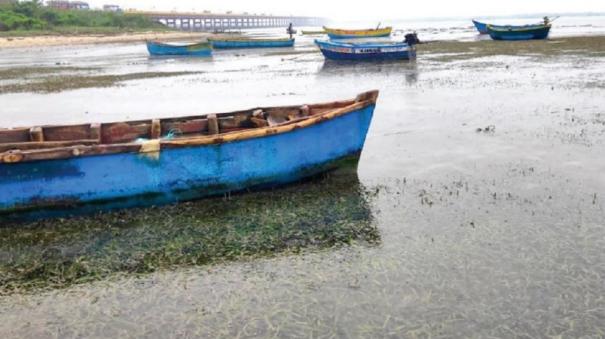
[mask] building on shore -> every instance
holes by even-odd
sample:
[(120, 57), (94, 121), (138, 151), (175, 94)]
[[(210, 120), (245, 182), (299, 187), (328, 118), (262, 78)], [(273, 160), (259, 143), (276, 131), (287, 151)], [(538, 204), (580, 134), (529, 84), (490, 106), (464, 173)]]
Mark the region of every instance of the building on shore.
[(90, 8), (89, 4), (85, 2), (81, 1), (76, 1), (56, 0), (46, 1), (46, 6), (57, 9), (68, 10), (89, 10)]
[(89, 10), (90, 8), (89, 4), (87, 2), (77, 1), (73, 1), (75, 2), (71, 2), (72, 8), (72, 9), (83, 10)]
[(103, 11), (114, 12), (122, 12), (122, 10), (119, 5), (108, 4), (104, 4), (106, 5), (103, 5)]

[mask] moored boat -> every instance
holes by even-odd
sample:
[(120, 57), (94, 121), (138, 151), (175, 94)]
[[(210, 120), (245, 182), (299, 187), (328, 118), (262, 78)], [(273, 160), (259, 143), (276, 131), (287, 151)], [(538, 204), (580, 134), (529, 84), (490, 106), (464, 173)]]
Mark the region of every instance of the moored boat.
[(172, 44), (154, 41), (147, 41), (147, 48), (150, 55), (155, 56), (191, 56), (208, 57), (212, 55), (212, 48), (209, 43), (205, 42), (201, 43), (185, 44)]
[(324, 30), (303, 30), (302, 29), (301, 34), (306, 35), (321, 35), (326, 34), (326, 31)]
[(349, 30), (343, 29), (335, 29), (324, 27), (325, 32), (327, 33), (330, 39), (342, 39), (365, 38), (389, 37), (392, 31), (392, 27), (381, 28), (371, 29)]
[(487, 25), (488, 24), (477, 21), (473, 19), (472, 21), (475, 27), (480, 34), (488, 34)]
[(295, 39), (283, 38), (278, 39), (242, 38), (230, 38), (226, 39), (208, 39), (209, 43), (211, 44), (214, 49), (232, 49), (255, 48), (275, 48), (290, 47), (294, 46)]
[(338, 60), (355, 60), (359, 61), (366, 60), (370, 61), (383, 60), (407, 60), (416, 58), (416, 49), (413, 45), (403, 42), (371, 42), (357, 43), (321, 40), (315, 40), (316, 45), (319, 47), (322, 53), (327, 59)]
[(229, 113), (173, 118), (111, 123), (58, 126), (41, 126), (0, 130), (0, 218), (29, 219), (88, 213), (111, 209), (164, 204), (195, 199), (224, 193), (293, 182), (332, 169), (344, 160), (357, 159), (363, 147), (378, 96), (378, 90), (358, 95), (355, 99), (319, 104), (257, 108)]
[(534, 24), (536, 25), (513, 26), (501, 26), (487, 25), (488, 33), (493, 40), (522, 40), (545, 39), (548, 37), (551, 28), (551, 24)]

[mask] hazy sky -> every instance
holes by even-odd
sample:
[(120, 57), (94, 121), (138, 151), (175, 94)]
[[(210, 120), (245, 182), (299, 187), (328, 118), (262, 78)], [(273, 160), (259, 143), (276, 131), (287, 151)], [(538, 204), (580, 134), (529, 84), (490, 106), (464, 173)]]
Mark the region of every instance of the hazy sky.
[(210, 10), (214, 12), (224, 12), (230, 10), (234, 12), (267, 13), (286, 15), (300, 15), (319, 16), (345, 20), (354, 19), (366, 19), (370, 21), (400, 18), (427, 17), (448, 17), (457, 16), (472, 17), (484, 15), (503, 15), (548, 12), (605, 12), (605, 0), (515, 0), (501, 1), (479, 0), (419, 0), (415, 1), (377, 0), (366, 1), (352, 0), (347, 1), (321, 0), (182, 0), (87, 0), (91, 5), (99, 7), (108, 3), (117, 4), (125, 8), (138, 8), (145, 9), (190, 11), (195, 10)]

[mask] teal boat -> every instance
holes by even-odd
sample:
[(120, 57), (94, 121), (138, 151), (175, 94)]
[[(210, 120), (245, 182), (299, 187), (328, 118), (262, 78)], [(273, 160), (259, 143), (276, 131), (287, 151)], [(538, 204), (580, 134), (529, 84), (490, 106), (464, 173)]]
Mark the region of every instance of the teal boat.
[(161, 42), (153, 41), (147, 41), (147, 48), (150, 55), (155, 56), (186, 56), (209, 57), (212, 55), (212, 50), (211, 45), (205, 42), (201, 43), (185, 44), (170, 44)]
[(493, 40), (523, 40), (546, 39), (548, 36), (552, 25), (550, 24), (541, 24), (518, 26), (501, 26), (487, 25), (487, 29), (488, 33)]

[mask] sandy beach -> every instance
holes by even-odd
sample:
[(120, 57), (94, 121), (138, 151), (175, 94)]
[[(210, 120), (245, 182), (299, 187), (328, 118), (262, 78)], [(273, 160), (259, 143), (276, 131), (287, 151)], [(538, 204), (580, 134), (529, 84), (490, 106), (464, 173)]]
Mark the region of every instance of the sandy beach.
[(128, 33), (120, 34), (103, 34), (81, 35), (47, 35), (35, 36), (13, 37), (0, 37), (0, 48), (42, 47), (49, 46), (68, 46), (88, 44), (97, 44), (116, 43), (139, 42), (147, 40), (162, 40), (166, 41), (175, 40), (189, 40), (193, 41), (205, 39), (213, 33), (204, 33), (198, 32), (194, 33), (186, 32), (157, 32), (151, 31), (149, 32)]

